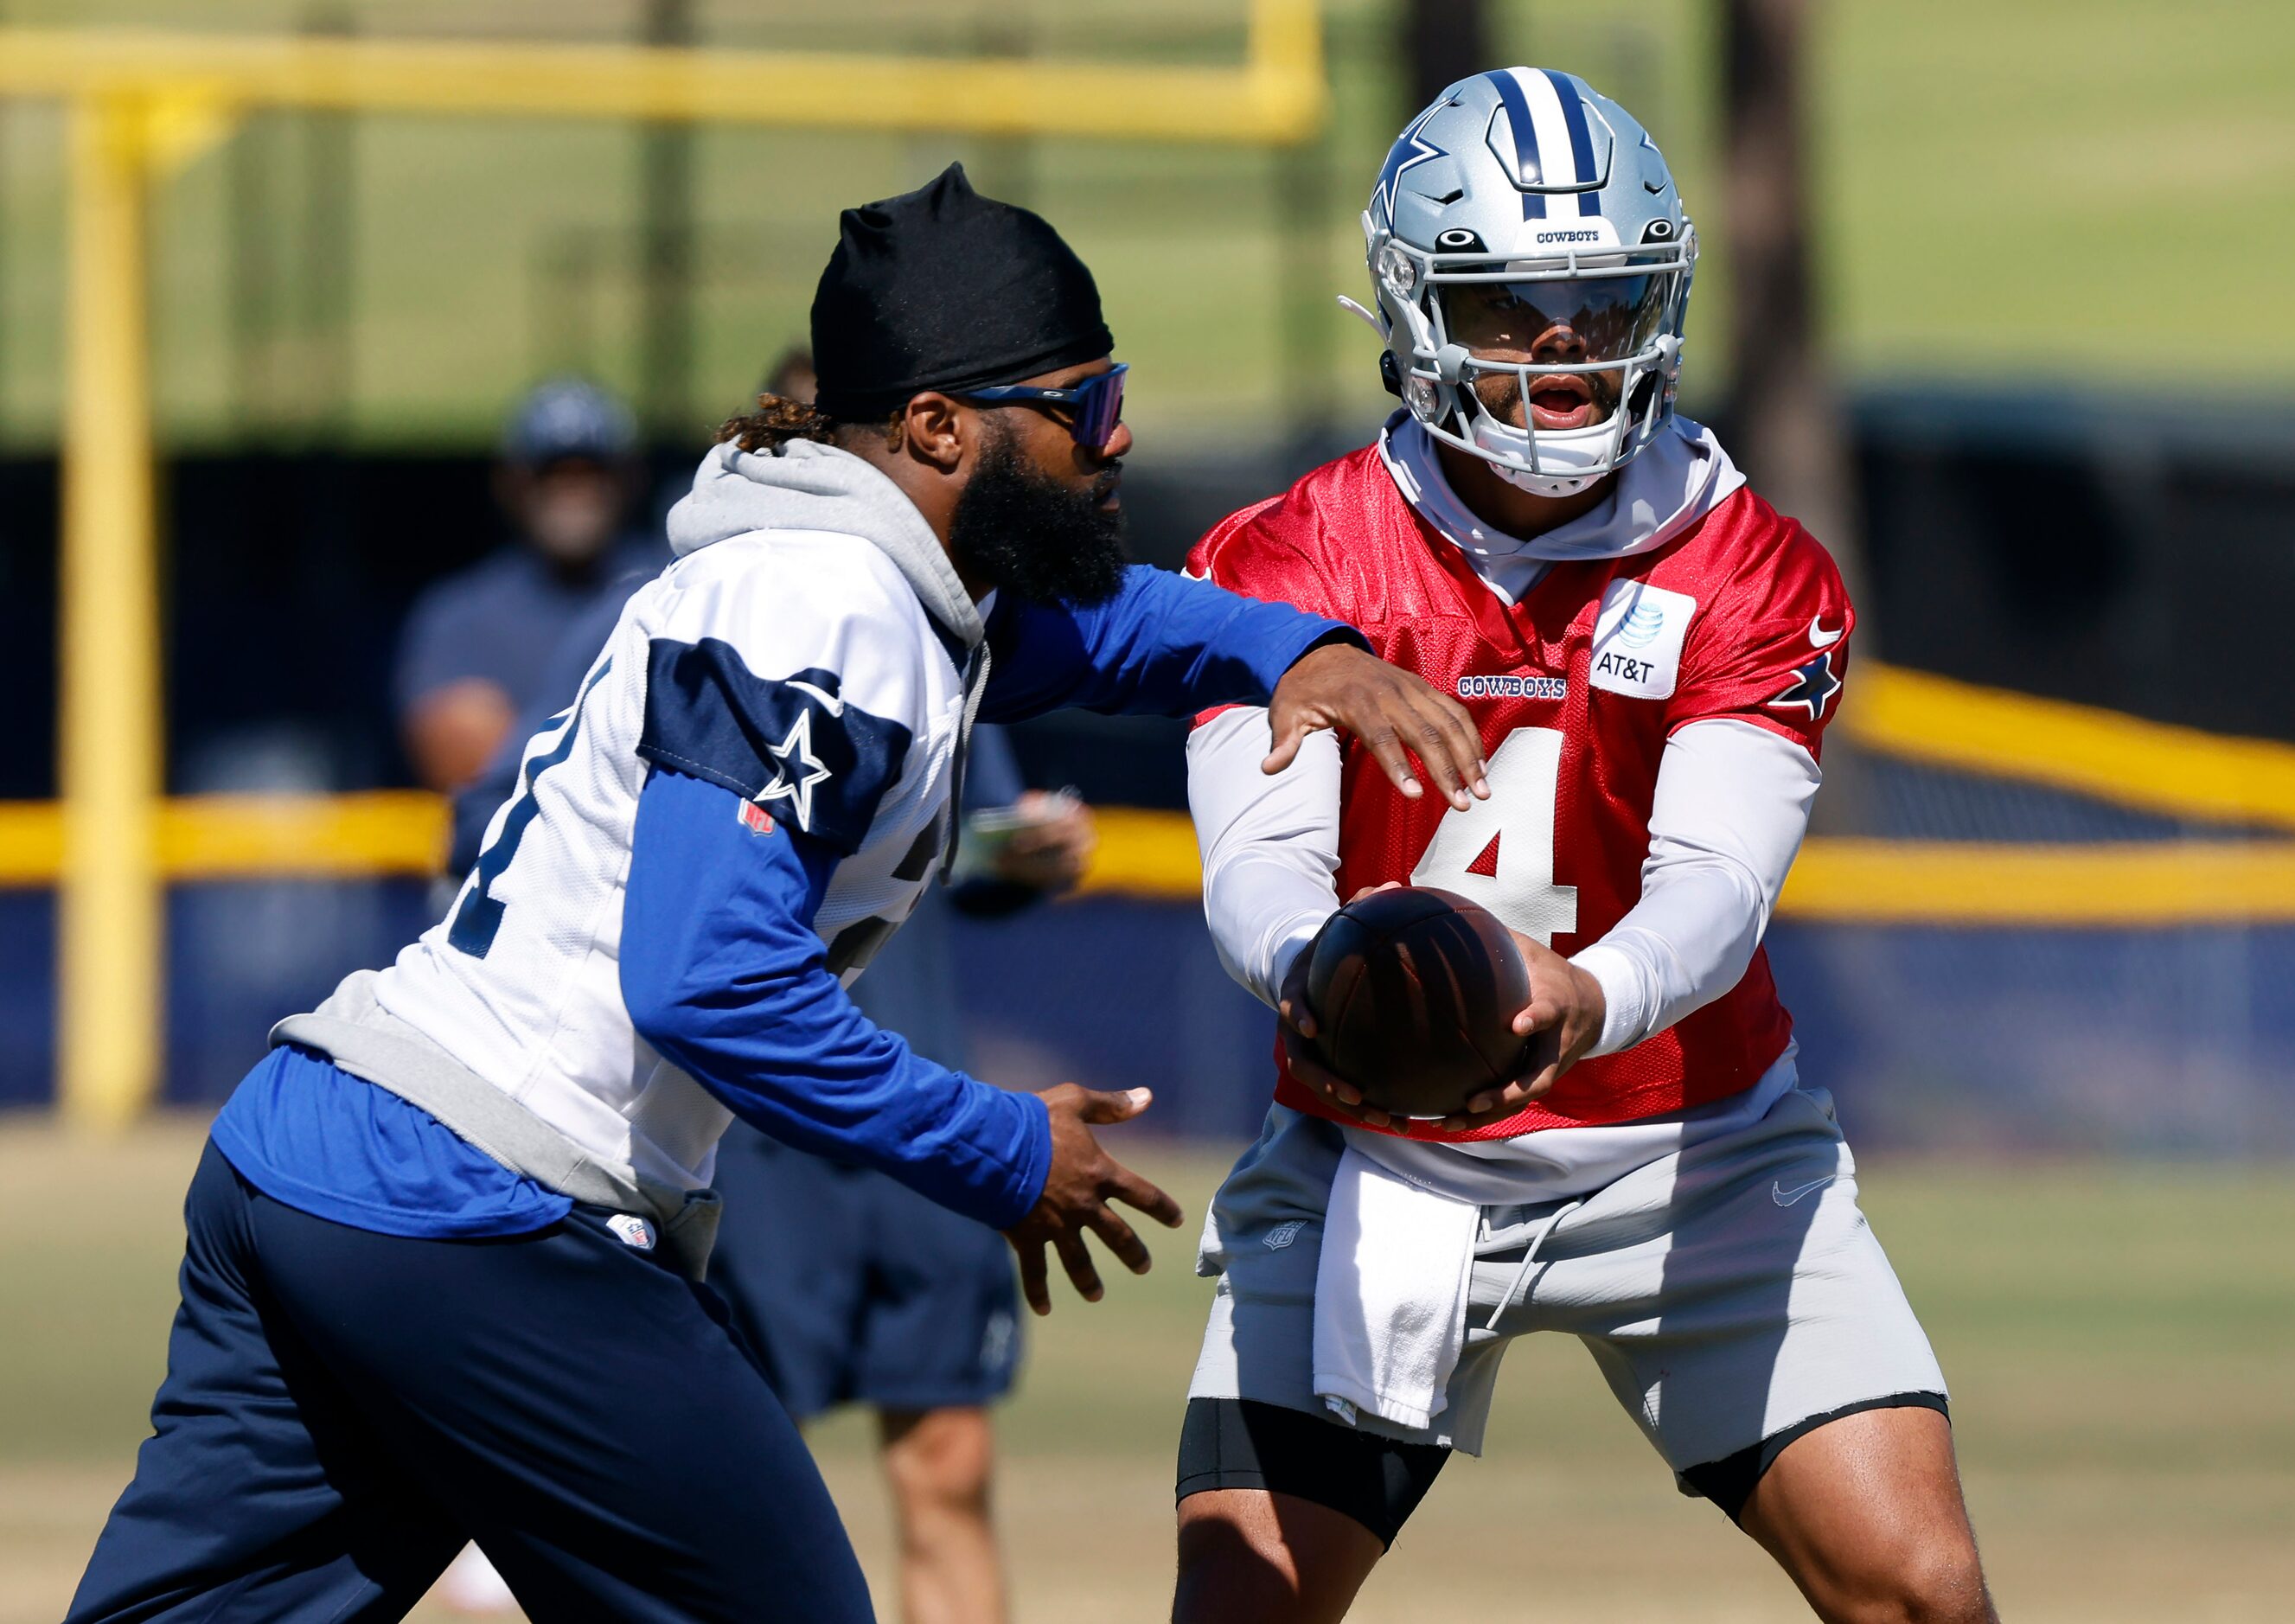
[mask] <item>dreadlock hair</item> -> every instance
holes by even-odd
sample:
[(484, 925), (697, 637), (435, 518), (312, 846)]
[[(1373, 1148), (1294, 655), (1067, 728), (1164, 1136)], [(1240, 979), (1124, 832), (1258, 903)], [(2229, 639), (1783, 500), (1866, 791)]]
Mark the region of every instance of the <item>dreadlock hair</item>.
[(734, 443), (741, 452), (773, 453), (788, 442), (796, 439), (836, 445), (852, 430), (871, 430), (889, 437), (898, 419), (864, 421), (837, 418), (812, 404), (771, 393), (758, 396), (756, 411), (727, 419), (717, 431), (716, 443)]

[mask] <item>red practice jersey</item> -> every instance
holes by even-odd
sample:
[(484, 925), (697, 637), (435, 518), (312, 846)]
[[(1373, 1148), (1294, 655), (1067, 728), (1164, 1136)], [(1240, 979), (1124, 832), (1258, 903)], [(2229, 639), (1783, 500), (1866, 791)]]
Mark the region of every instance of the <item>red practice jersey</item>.
[[(1246, 595), (1282, 600), (1360, 627), (1377, 653), (1460, 699), (1479, 722), (1493, 795), (1462, 814), (1431, 792), (1415, 802), (1398, 794), (1368, 751), (1344, 747), (1339, 895), (1392, 880), (1439, 886), (1472, 897), (1512, 926), (1570, 955), (1608, 933), (1639, 898), (1656, 778), (1666, 739), (1689, 722), (1723, 717), (1771, 730), (1817, 753), (1845, 672), (1851, 608), (1834, 560), (1807, 531), (1742, 487), (1662, 547), (1631, 557), (1554, 563), (1521, 602), (1509, 608), (1458, 548), (1417, 517), (1372, 445), (1314, 470), (1284, 494), (1237, 513), (1213, 528), (1191, 554), (1190, 571)], [(1785, 1052), (1792, 1029), (1761, 950), (1732, 991), (1626, 1051), (1580, 1061), (1545, 1096), (1508, 1119), (1460, 1134), (1412, 1122), (1401, 1130), (1416, 1138), (1488, 1139), (1549, 1128), (1616, 1122), (1679, 1111), (1750, 1088)], [(1279, 1074), (1277, 1099), (1306, 1113), (1333, 1115), (1310, 1089)]]

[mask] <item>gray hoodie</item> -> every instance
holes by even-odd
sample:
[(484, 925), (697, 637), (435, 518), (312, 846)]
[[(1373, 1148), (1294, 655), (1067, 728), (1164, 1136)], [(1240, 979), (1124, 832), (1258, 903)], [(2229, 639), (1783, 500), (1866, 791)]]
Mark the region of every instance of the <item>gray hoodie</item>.
[[(964, 680), (966, 702), (956, 749), (950, 804), (961, 806), (970, 735), (992, 668), (982, 614), (953, 567), (945, 549), (911, 500), (886, 476), (862, 459), (827, 444), (792, 439), (772, 453), (747, 453), (731, 443), (717, 444), (701, 461), (690, 492), (673, 506), (667, 517), (667, 540), (680, 559), (731, 537), (767, 531), (807, 531), (855, 536), (874, 545), (897, 566), (936, 629)], [(945, 882), (957, 855), (958, 843), (951, 838), (941, 856), (938, 876)]]
[(831, 445), (791, 440), (773, 453), (745, 453), (729, 442), (714, 446), (698, 468), (691, 489), (671, 508), (666, 535), (674, 553), (681, 558), (731, 537), (769, 530), (811, 531), (858, 536), (874, 544), (897, 566), (936, 626), (962, 649), (957, 664), (982, 643), (984, 634), (982, 616), (951, 563), (944, 548), (910, 499), (888, 477), (863, 460)]

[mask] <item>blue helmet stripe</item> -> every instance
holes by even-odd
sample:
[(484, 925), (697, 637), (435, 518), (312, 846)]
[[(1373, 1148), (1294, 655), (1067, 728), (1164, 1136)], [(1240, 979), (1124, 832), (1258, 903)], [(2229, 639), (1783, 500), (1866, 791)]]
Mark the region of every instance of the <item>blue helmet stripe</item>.
[[(1576, 175), (1580, 184), (1591, 189), (1601, 178), (1596, 167), (1584, 102), (1575, 85), (1564, 74), (1548, 69), (1544, 74), (1553, 86), (1565, 120)], [(1580, 215), (1596, 212), (1584, 206), (1589, 200), (1580, 195)]]
[[(1490, 71), (1483, 76), (1494, 86), (1506, 110), (1517, 151), (1517, 181), (1524, 170), (1542, 175), (1534, 126), (1527, 102), (1510, 72), (1501, 69)], [(1526, 220), (1546, 216), (1546, 199), (1537, 192), (1522, 192), (1523, 217)]]

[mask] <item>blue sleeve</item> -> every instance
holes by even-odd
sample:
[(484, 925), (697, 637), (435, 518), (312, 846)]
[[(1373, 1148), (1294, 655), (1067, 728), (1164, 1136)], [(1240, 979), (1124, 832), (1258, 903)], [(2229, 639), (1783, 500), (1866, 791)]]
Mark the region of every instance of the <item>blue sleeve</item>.
[(1006, 808), (1015, 804), (1028, 788), (1010, 737), (1002, 728), (992, 724), (975, 727), (968, 740), (961, 812), (966, 813)]
[(1183, 715), (1226, 704), (1266, 704), (1280, 677), (1307, 649), (1335, 638), (1362, 643), (1352, 627), (1283, 605), (1247, 599), (1213, 583), (1135, 564), (1113, 599), (1092, 607), (1035, 603), (1000, 596), (986, 628), (993, 664), (979, 717), (990, 722), (1014, 722), (1068, 706), (1115, 714)]
[(1039, 1198), (1051, 1160), (1049, 1118), (1040, 1099), (996, 1089), (918, 1056), (902, 1039), (870, 1023), (826, 968), (826, 949), (812, 923), (837, 858), (832, 848), (780, 818), (744, 820), (742, 797), (720, 786), (657, 767), (641, 793), (625, 909), (620, 983), (638, 1033), (743, 1118), (778, 1140), (884, 1171), (935, 1202), (999, 1229), (1020, 1220)]

